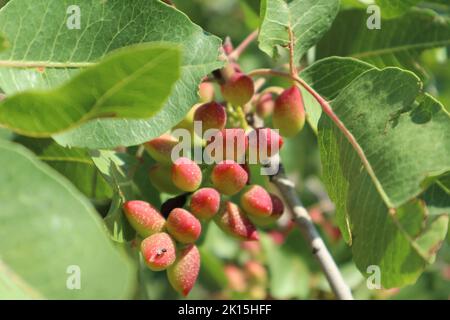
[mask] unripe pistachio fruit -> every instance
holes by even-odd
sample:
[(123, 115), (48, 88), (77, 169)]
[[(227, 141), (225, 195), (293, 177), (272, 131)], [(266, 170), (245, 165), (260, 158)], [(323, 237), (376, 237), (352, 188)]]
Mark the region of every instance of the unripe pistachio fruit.
[(259, 128), (252, 131), (248, 134), (249, 144), (249, 152), (256, 152), (258, 162), (261, 158), (269, 158), (277, 154), (281, 149), (284, 143), (283, 139), (278, 133), (278, 132), (269, 128)]
[(194, 121), (200, 121), (202, 124), (202, 129), (204, 133), (206, 130), (213, 129), (222, 130), (225, 126), (227, 121), (227, 117), (225, 108), (221, 104), (214, 102), (210, 102), (200, 106), (195, 112), (194, 117)]
[(282, 201), (279, 197), (275, 195), (270, 193), (270, 197), (272, 206), (272, 210), (270, 215), (268, 216), (260, 216), (252, 215), (251, 218), (252, 222), (259, 226), (266, 226), (276, 222), (282, 215), (284, 212), (284, 205)]
[[(245, 156), (248, 149), (248, 138), (244, 129), (240, 128), (228, 128), (222, 130), (218, 132), (212, 137), (208, 140), (207, 145), (213, 147), (210, 145), (214, 144), (214, 146), (222, 151), (222, 155), (219, 159), (226, 160), (231, 160), (241, 163), (245, 158)], [(219, 157), (214, 150), (211, 155)], [(219, 143), (221, 139), (222, 143)]]
[(211, 179), (214, 186), (218, 191), (226, 195), (230, 196), (235, 194), (242, 190), (246, 184), (248, 180), (248, 175), (244, 168), (235, 162), (231, 160), (226, 160), (221, 162), (214, 167), (211, 174)]
[(303, 99), (301, 92), (297, 86), (292, 86), (291, 88), (287, 89), (276, 99), (273, 117), (273, 124), (275, 128), (279, 129), (281, 135), (287, 137), (292, 137), (302, 130), (304, 126), (306, 117)]
[(166, 226), (167, 230), (171, 236), (180, 243), (187, 244), (195, 242), (199, 237), (201, 233), (201, 225), (198, 219), (188, 211), (181, 208), (176, 208), (171, 211), (168, 217)]
[(219, 192), (212, 188), (203, 188), (198, 190), (192, 195), (190, 203), (190, 208), (193, 215), (200, 219), (209, 219), (216, 215), (220, 207), (220, 196)]
[(247, 288), (247, 281), (244, 272), (239, 268), (235, 265), (231, 264), (229, 264), (224, 267), (224, 272), (226, 277), (228, 281), (228, 288), (231, 290), (238, 292), (244, 292)]
[(177, 139), (169, 134), (165, 134), (144, 144), (145, 148), (152, 158), (158, 162), (166, 164), (172, 164), (171, 155), (173, 149), (179, 142)]
[(240, 202), (241, 206), (245, 212), (251, 216), (262, 217), (269, 217), (271, 214), (273, 209), (272, 205), (272, 201), (270, 196), (268, 192), (262, 187), (258, 185), (253, 185), (248, 187), (246, 191), (242, 194)]
[(157, 233), (146, 238), (142, 241), (141, 246), (141, 252), (143, 256), (145, 262), (148, 267), (153, 271), (161, 271), (166, 269), (173, 264), (176, 258), (176, 250), (175, 243), (171, 237), (166, 233)]
[(188, 192), (192, 192), (198, 189), (201, 184), (202, 180), (202, 173), (200, 167), (193, 161), (188, 158), (178, 158), (173, 164), (172, 167), (172, 180), (175, 186), (183, 191)]
[(256, 104), (256, 111), (257, 115), (263, 119), (264, 119), (272, 115), (274, 109), (275, 103), (271, 93), (265, 93), (261, 95)]
[(126, 202), (123, 206), (123, 210), (127, 219), (132, 227), (137, 231), (139, 235), (143, 237), (147, 237), (153, 234), (161, 232), (164, 228), (166, 222), (164, 218), (157, 209), (147, 202), (136, 200)]
[(214, 100), (215, 93), (214, 90), (214, 86), (212, 83), (208, 82), (202, 82), (199, 86), (199, 91), (200, 101), (206, 103), (210, 102)]
[(245, 215), (241, 209), (235, 204), (227, 200), (221, 207), (218, 214), (214, 219), (214, 220), (221, 229), (230, 235), (236, 238), (243, 240), (258, 240), (259, 236), (257, 231), (255, 227), (249, 219)]
[(167, 276), (169, 281), (171, 285), (176, 291), (184, 296), (187, 296), (195, 284), (199, 273), (200, 267), (200, 253), (195, 245), (189, 245), (177, 252), (177, 258), (173, 265), (168, 268), (167, 272)]
[(253, 80), (248, 76), (242, 73), (237, 72), (231, 76), (221, 87), (222, 94), (225, 100), (235, 106), (243, 106), (251, 100), (254, 94), (255, 89)]
[(244, 268), (244, 269), (250, 282), (257, 284), (266, 284), (268, 277), (266, 268), (260, 263), (258, 261), (250, 260), (245, 263)]

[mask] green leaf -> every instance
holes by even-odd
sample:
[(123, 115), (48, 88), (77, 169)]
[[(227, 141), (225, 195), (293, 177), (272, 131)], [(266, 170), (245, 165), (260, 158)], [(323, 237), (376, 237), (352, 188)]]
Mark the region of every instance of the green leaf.
[(0, 300), (21, 300), (42, 299), (42, 296), (27, 284), (16, 274), (11, 270), (0, 260)]
[(20, 136), (15, 141), (25, 146), (36, 154), (40, 160), (44, 161), (67, 178), (87, 197), (99, 201), (104, 201), (112, 198), (112, 189), (107, 183), (94, 164), (88, 150), (76, 148), (63, 148), (51, 139), (37, 139), (24, 137)]
[(422, 85), (419, 79), (411, 73), (394, 68), (390, 68), (383, 70), (371, 70), (365, 73), (354, 81), (342, 91), (332, 104), (333, 109), (355, 138), (363, 150), (368, 161), (374, 172), (373, 178), (379, 192), (388, 206), (394, 208), (420, 194), (423, 189), (422, 184), (427, 177), (436, 177), (450, 170), (450, 139), (443, 132), (450, 132), (450, 116), (439, 102), (427, 94), (420, 95)]
[(9, 130), (0, 127), (0, 140), (12, 140), (14, 136), (14, 133)]
[[(0, 254), (4, 263), (29, 287), (45, 298), (52, 299), (116, 299), (129, 297), (132, 291), (134, 272), (132, 266), (124, 254), (119, 253), (109, 240), (105, 229), (96, 212), (85, 198), (69, 183), (51, 168), (37, 160), (32, 154), (21, 146), (5, 142), (0, 142), (0, 166), (9, 169), (0, 171), (0, 200), (2, 207), (0, 214), (0, 233), (7, 241), (0, 241)], [(66, 284), (72, 274), (68, 266), (78, 266), (81, 273), (81, 290), (69, 290)], [(38, 187), (30, 182), (39, 182)]]
[(361, 8), (366, 9), (367, 5), (363, 3), (358, 0), (341, 0), (341, 9), (344, 10), (350, 8)]
[(0, 51), (3, 51), (9, 47), (9, 43), (6, 38), (5, 38), (3, 34), (0, 34)]
[(128, 200), (134, 200), (133, 175), (138, 165), (138, 161), (127, 154), (104, 150), (100, 151), (95, 150), (91, 154), (93, 162), (114, 191), (113, 200), (109, 211), (104, 220), (113, 240), (117, 242), (122, 243), (129, 241), (135, 238), (135, 232), (128, 222), (122, 210), (122, 205)]
[(330, 101), (336, 98), (342, 89), (349, 85), (353, 80), (365, 72), (374, 68), (374, 66), (359, 60), (351, 58), (333, 57), (320, 60), (303, 70), (299, 75), (323, 97)]
[(294, 58), (296, 62), (299, 62), (302, 56), (321, 39), (324, 34), (331, 26), (339, 10), (339, 0), (295, 0), (288, 3), (284, 0), (262, 0), (260, 13), (261, 17), (261, 24), (259, 38), (259, 46), (261, 50), (273, 58), (277, 57), (279, 47), (287, 47), (290, 42), (289, 30), (292, 30), (294, 43)]
[[(160, 45), (140, 45), (119, 50), (112, 54), (96, 65), (79, 73), (68, 82), (59, 88), (47, 91), (27, 91), (9, 96), (0, 103), (0, 124), (23, 135), (38, 137), (46, 137), (79, 125), (91, 119), (103, 117), (134, 118), (148, 118), (155, 114), (163, 105), (170, 94), (173, 85), (179, 77), (180, 52), (174, 45)], [(17, 63), (10, 60), (11, 65)], [(66, 66), (71, 67), (69, 62)]]
[[(349, 56), (363, 60), (378, 67), (397, 66), (414, 71), (419, 74), (425, 73), (418, 62), (421, 53), (425, 50), (438, 47), (443, 47), (450, 44), (450, 19), (440, 16), (429, 10), (412, 10), (400, 18), (382, 21), (380, 30), (369, 30), (366, 25), (368, 16), (365, 10), (349, 10), (340, 12), (334, 23), (332, 28), (317, 45), (317, 55), (319, 59), (330, 56)], [(418, 26), (420, 26), (420, 32), (418, 32)]]
[(430, 215), (450, 214), (450, 173), (447, 173), (438, 180), (432, 185), (423, 193), (421, 197), (425, 202)]
[[(321, 96), (330, 101), (336, 97), (342, 89), (349, 85), (352, 81), (363, 73), (375, 67), (369, 64), (355, 59), (349, 58), (332, 57), (319, 60), (304, 70), (298, 75), (303, 79), (318, 92)], [(302, 88), (302, 92), (309, 123), (316, 133), (319, 120), (323, 110), (314, 97)]]
[(332, 103), (333, 110), (345, 125), (361, 147), (373, 173), (369, 175), (355, 150), (328, 117), (322, 116), (319, 126), (319, 137), (324, 181), (331, 197), (335, 204), (340, 227), (352, 247), (355, 263), (364, 274), (369, 265), (378, 265), (381, 269), (383, 286), (392, 287), (413, 283), (428, 263), (432, 262), (435, 253), (446, 233), (448, 216), (440, 216), (430, 223), (423, 203), (414, 199), (422, 193), (427, 182), (449, 170), (450, 140), (443, 132), (450, 132), (450, 117), (441, 104), (428, 95), (420, 93), (421, 84), (418, 78), (411, 73), (394, 68), (389, 68), (382, 70), (372, 69), (363, 74), (344, 89)]
[[(94, 120), (78, 128), (54, 137), (63, 146), (87, 147), (92, 149), (136, 145), (160, 135), (181, 120), (192, 106), (198, 100), (197, 87), (203, 77), (223, 64), (217, 60), (221, 43), (219, 38), (206, 34), (199, 26), (192, 23), (187, 16), (170, 6), (156, 0), (135, 0), (131, 1), (115, 0), (102, 1), (78, 0), (36, 0), (32, 2), (25, 0), (13, 0), (0, 11), (0, 30), (12, 41), (11, 46), (15, 51), (9, 50), (0, 55), (0, 60), (12, 58), (24, 62), (47, 60), (46, 62), (81, 63), (96, 62), (112, 50), (139, 43), (169, 41), (178, 44), (183, 50), (181, 77), (177, 82), (167, 104), (150, 120), (124, 120), (110, 119)], [(0, 87), (8, 94), (27, 89), (44, 89), (59, 85), (79, 72), (78, 69), (46, 68), (44, 73), (31, 69), (0, 68)], [(81, 12), (81, 30), (69, 30), (66, 26), (68, 16), (66, 12), (70, 5), (79, 5)], [(26, 22), (20, 23), (26, 18)]]
[(416, 5), (423, 0), (404, 0), (400, 1), (384, 0), (376, 0), (376, 4), (380, 7), (383, 18), (389, 19), (402, 15), (412, 7)]

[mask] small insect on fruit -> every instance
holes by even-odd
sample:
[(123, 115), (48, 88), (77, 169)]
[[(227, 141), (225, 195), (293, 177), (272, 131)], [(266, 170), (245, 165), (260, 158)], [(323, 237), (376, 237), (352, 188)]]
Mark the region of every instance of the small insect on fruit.
[(174, 263), (176, 258), (176, 249), (174, 240), (166, 233), (157, 233), (151, 236), (144, 239), (141, 244), (141, 252), (143, 256), (145, 262), (149, 269), (153, 271), (161, 271), (166, 269)]

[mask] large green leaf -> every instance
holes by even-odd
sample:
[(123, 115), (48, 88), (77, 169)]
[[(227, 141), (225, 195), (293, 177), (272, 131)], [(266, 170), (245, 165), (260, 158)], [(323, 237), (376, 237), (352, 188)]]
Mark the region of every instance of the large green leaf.
[[(0, 243), (0, 253), (3, 263), (22, 280), (25, 285), (31, 288), (44, 298), (55, 299), (91, 299), (96, 298), (113, 299), (130, 297), (132, 291), (134, 272), (131, 263), (112, 244), (98, 215), (87, 200), (63, 177), (35, 158), (33, 154), (20, 146), (5, 142), (0, 142), (0, 166), (8, 170), (0, 170), (0, 200), (2, 207), (0, 214), (0, 233), (3, 239)], [(67, 283), (72, 273), (70, 266), (79, 266), (81, 285), (81, 290), (68, 290)], [(9, 298), (8, 294), (2, 298)]]
[(0, 33), (0, 51), (2, 51), (6, 49), (7, 47), (8, 49), (9, 44), (7, 40), (2, 33), (1, 35)]
[(107, 183), (94, 164), (88, 150), (76, 148), (63, 148), (51, 139), (38, 139), (23, 137), (22, 136), (15, 139), (15, 141), (25, 146), (36, 154), (40, 160), (44, 161), (67, 178), (84, 194), (91, 199), (100, 201), (104, 201), (112, 198), (112, 189)]
[(259, 36), (259, 48), (270, 56), (275, 58), (278, 54), (279, 47), (286, 47), (290, 44), (289, 28), (292, 32), (294, 37), (294, 57), (296, 62), (313, 46), (319, 41), (325, 32), (329, 29), (339, 10), (339, 0), (295, 0), (288, 3), (284, 0), (261, 0), (261, 24)]
[[(161, 108), (171, 93), (172, 87), (179, 77), (180, 54), (179, 49), (171, 45), (140, 45), (119, 50), (112, 54), (96, 65), (81, 72), (59, 88), (47, 91), (27, 91), (9, 96), (0, 103), (0, 124), (23, 135), (38, 137), (46, 137), (79, 125), (91, 119), (103, 117), (132, 118), (149, 118)], [(6, 62), (20, 66), (21, 62), (11, 60)], [(64, 67), (70, 67), (71, 63), (66, 63)]]
[(424, 50), (437, 47), (442, 47), (450, 44), (450, 20), (427, 10), (412, 10), (400, 18), (389, 20), (382, 20), (381, 30), (371, 30), (366, 27), (368, 16), (364, 10), (348, 10), (340, 13), (336, 19), (332, 29), (322, 38), (317, 47), (317, 58), (322, 58), (335, 55), (340, 56), (351, 56), (366, 61), (378, 67), (393, 66), (399, 66), (416, 72), (420, 74), (424, 72), (418, 63), (419, 56)]
[[(331, 57), (319, 60), (304, 70), (298, 75), (303, 79), (318, 92), (321, 96), (330, 101), (336, 97), (340, 91), (352, 82), (358, 76), (374, 67), (369, 64), (350, 58)], [(305, 106), (309, 122), (313, 129), (317, 132), (317, 127), (322, 111), (321, 107), (313, 96), (303, 89), (302, 90), (305, 102)]]
[(400, 286), (414, 282), (427, 264), (433, 261), (435, 253), (446, 234), (448, 219), (445, 215), (430, 219), (423, 203), (414, 199), (419, 196), (434, 177), (444, 173), (450, 169), (450, 139), (444, 133), (450, 131), (450, 117), (441, 104), (429, 96), (421, 93), (421, 84), (418, 78), (411, 73), (394, 68), (381, 70), (373, 69), (364, 73), (341, 91), (332, 104), (333, 110), (337, 114), (361, 147), (373, 173), (369, 175), (355, 150), (328, 117), (323, 115), (319, 124), (319, 138), (323, 168), (323, 177), (331, 198), (336, 204), (340, 227), (352, 247), (355, 263), (364, 274), (368, 266), (377, 265), (381, 268), (383, 285), (387, 287)]
[(16, 274), (11, 270), (0, 260), (0, 300), (8, 299), (9, 300), (21, 300), (42, 299), (42, 296), (27, 284)]
[(403, 0), (399, 1), (385, 0), (376, 0), (376, 4), (380, 7), (383, 18), (387, 18), (387, 19), (399, 16), (403, 14), (411, 8), (423, 0)]
[(423, 193), (422, 198), (425, 202), (430, 215), (450, 214), (450, 172), (443, 176), (432, 185)]
[[(12, 0), (0, 12), (0, 29), (10, 40), (12, 49), (0, 54), (0, 60), (15, 60), (24, 62), (43, 61), (47, 63), (69, 63), (75, 65), (96, 62), (111, 51), (125, 46), (147, 42), (169, 41), (179, 44), (183, 49), (182, 73), (174, 88), (173, 93), (163, 109), (149, 120), (122, 120), (110, 119), (94, 120), (81, 127), (57, 136), (58, 142), (64, 145), (94, 148), (107, 148), (122, 145), (135, 145), (159, 135), (182, 119), (189, 108), (197, 101), (197, 85), (206, 74), (222, 65), (217, 60), (221, 39), (206, 34), (202, 29), (191, 22), (183, 13), (157, 0), (139, 0), (129, 1), (115, 0), (103, 1), (77, 0)], [(78, 68), (46, 68), (44, 72), (32, 69), (0, 68), (0, 87), (9, 94), (31, 88), (42, 89), (60, 85), (79, 72)], [(81, 30), (71, 30), (66, 27), (68, 6), (79, 5), (81, 12)]]

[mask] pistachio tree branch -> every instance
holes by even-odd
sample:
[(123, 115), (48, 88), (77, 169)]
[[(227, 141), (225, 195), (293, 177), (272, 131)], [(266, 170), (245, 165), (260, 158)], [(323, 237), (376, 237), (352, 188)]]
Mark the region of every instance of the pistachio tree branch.
[(299, 228), (312, 249), (312, 253), (316, 258), (320, 265), (327, 279), (330, 286), (336, 297), (340, 300), (354, 300), (350, 289), (344, 280), (335, 262), (312, 221), (310, 216), (304, 207), (296, 193), (295, 186), (286, 176), (282, 165), (280, 164), (279, 172), (271, 178), (272, 183), (278, 188), (293, 216), (294, 221)]
[[(341, 300), (354, 300), (350, 289), (344, 280), (342, 275), (315, 226), (310, 216), (297, 195), (294, 183), (287, 178), (279, 156), (272, 161), (278, 161), (279, 170), (275, 175), (271, 176), (271, 182), (277, 187), (285, 201), (292, 215), (293, 219), (312, 249), (312, 254), (316, 257), (329, 284), (336, 297)], [(340, 122), (339, 118), (335, 115), (328, 103), (310, 87), (295, 75), (271, 70), (262, 69), (253, 71), (249, 74), (250, 76), (263, 75), (275, 75), (289, 78), (302, 85), (307, 86), (307, 90), (315, 97), (322, 106), (329, 109), (336, 119)], [(258, 122), (254, 121), (253, 126), (258, 127), (263, 125), (262, 121)], [(272, 169), (275, 166), (269, 165)]]
[[(336, 297), (340, 300), (354, 300), (350, 289), (344, 280), (334, 260), (317, 230), (309, 214), (303, 205), (297, 194), (294, 183), (287, 178), (279, 156), (270, 160), (277, 161), (279, 170), (275, 175), (270, 176), (272, 184), (278, 189), (288, 207), (293, 219), (312, 249), (312, 253), (318, 261), (325, 276), (330, 286)], [(262, 119), (253, 119), (252, 126), (256, 128), (264, 126)], [(270, 168), (274, 168), (273, 164), (267, 164)]]

